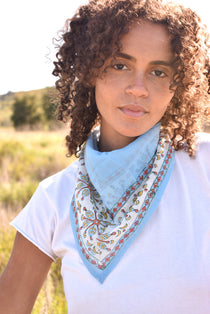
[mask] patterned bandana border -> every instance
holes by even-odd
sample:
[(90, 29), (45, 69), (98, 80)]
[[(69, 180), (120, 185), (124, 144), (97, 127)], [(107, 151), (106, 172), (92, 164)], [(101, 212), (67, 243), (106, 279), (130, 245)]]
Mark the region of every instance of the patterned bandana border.
[(71, 206), (71, 218), (75, 239), (81, 256), (86, 266), (93, 276), (94, 276), (102, 283), (119, 261), (125, 252), (143, 228), (157, 207), (172, 172), (174, 161), (174, 152), (169, 143), (164, 137), (160, 137), (156, 153), (142, 172), (135, 183), (134, 182), (110, 211), (104, 206), (100, 196), (90, 181), (84, 162), (84, 149), (82, 150), (79, 161), (79, 167), (75, 192)]

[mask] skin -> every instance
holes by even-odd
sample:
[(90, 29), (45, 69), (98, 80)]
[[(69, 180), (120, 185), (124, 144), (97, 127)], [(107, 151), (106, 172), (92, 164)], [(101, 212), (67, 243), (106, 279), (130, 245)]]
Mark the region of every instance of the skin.
[[(144, 133), (156, 124), (162, 117), (173, 95), (169, 88), (173, 71), (171, 65), (173, 57), (170, 45), (169, 35), (163, 26), (150, 23), (145, 21), (140, 24), (136, 24), (132, 25), (130, 32), (122, 38), (122, 46), (121, 55), (117, 56), (114, 60), (110, 59), (105, 62), (102, 76), (96, 80), (95, 85), (97, 107), (101, 115), (101, 125), (100, 150), (105, 151), (122, 148), (131, 142), (138, 136)], [(0, 278), (0, 313), (14, 314), (26, 314), (31, 313), (34, 303), (48, 272), (52, 262), (51, 258), (46, 255), (19, 233), (17, 234), (12, 253), (8, 264)]]
[(141, 21), (141, 23), (132, 25), (129, 33), (124, 36), (121, 41), (122, 47), (121, 52), (116, 58), (107, 60), (104, 66), (102, 77), (96, 79), (95, 88), (96, 100), (97, 106), (101, 116), (101, 135), (98, 148), (102, 151), (109, 151), (115, 149), (119, 149), (127, 145), (140, 135), (144, 133), (154, 126), (163, 116), (173, 96), (173, 92), (169, 88), (173, 73), (172, 65), (173, 55), (171, 48), (170, 38), (166, 28), (162, 25), (151, 23), (147, 21)]
[(52, 259), (42, 252), (19, 233), (17, 233), (12, 253), (9, 261), (5, 269), (0, 278), (0, 313), (14, 314), (27, 314), (31, 313), (34, 303), (48, 272), (52, 262)]

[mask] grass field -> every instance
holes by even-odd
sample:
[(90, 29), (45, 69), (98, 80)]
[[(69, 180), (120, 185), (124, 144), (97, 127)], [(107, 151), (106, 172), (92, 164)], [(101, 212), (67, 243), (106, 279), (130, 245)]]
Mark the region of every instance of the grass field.
[[(9, 223), (25, 205), (32, 195), (40, 181), (46, 177), (66, 167), (73, 161), (65, 156), (66, 152), (65, 141), (64, 139), (66, 131), (62, 130), (54, 132), (17, 132), (12, 129), (0, 129), (0, 273), (2, 272), (9, 258), (15, 235), (15, 230), (9, 226)], [(62, 281), (60, 273), (60, 260), (55, 264), (53, 264), (50, 272), (36, 302), (32, 313), (40, 313), (63, 314), (67, 313), (67, 307), (64, 295)]]
[[(33, 131), (23, 132), (17, 132), (12, 129), (4, 128), (0, 128), (0, 274), (6, 265), (10, 255), (15, 235), (15, 230), (8, 224), (26, 204), (32, 195), (40, 181), (54, 173), (55, 173), (69, 165), (73, 160), (66, 157), (65, 137), (66, 131), (62, 130), (51, 132), (37, 132)], [(63, 285), (60, 272), (60, 260), (53, 264), (49, 274), (39, 295), (33, 310), (33, 314), (47, 313), (52, 314), (63, 314), (67, 313), (67, 306), (64, 295), (63, 289)]]

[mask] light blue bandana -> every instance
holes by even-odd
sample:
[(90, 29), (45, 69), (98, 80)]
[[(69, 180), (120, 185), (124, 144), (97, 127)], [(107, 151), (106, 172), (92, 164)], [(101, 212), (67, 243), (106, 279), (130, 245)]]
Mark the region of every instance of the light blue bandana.
[[(137, 178), (134, 178), (129, 186), (125, 186), (125, 189), (115, 197), (115, 193), (112, 193), (111, 189), (106, 186), (100, 187), (100, 194), (89, 177), (92, 175), (87, 172), (85, 155), (89, 159), (87, 147), (81, 151), (76, 186), (70, 209), (70, 217), (76, 243), (80, 254), (83, 261), (90, 273), (102, 283), (118, 263), (132, 243), (143, 229), (158, 206), (172, 172), (174, 163), (174, 152), (170, 145), (170, 143), (162, 134), (157, 142), (153, 143), (159, 130), (159, 126), (156, 126), (127, 147), (115, 152), (114, 157), (114, 172), (118, 167), (118, 157), (120, 160), (120, 167), (125, 166), (122, 170), (123, 173), (129, 167), (128, 177), (134, 175), (138, 171)], [(103, 188), (112, 196), (112, 206), (108, 208), (105, 204), (102, 196)], [(105, 170), (105, 175), (107, 182), (114, 182), (119, 189), (119, 179), (116, 180), (109, 168), (106, 168), (112, 178), (110, 180)], [(89, 145), (97, 142), (94, 140), (88, 139)], [(138, 170), (138, 157), (139, 155), (140, 170)], [(143, 154), (142, 152), (143, 146), (147, 153)], [(133, 154), (131, 158), (127, 152), (127, 150)], [(134, 167), (130, 167), (135, 157)], [(124, 150), (127, 162), (127, 164), (124, 158)], [(106, 201), (107, 203), (107, 193), (105, 193)], [(97, 169), (103, 169), (97, 165)], [(111, 152), (106, 155), (112, 156)], [(97, 155), (104, 155), (104, 152)], [(118, 175), (121, 177), (121, 170)], [(102, 176), (99, 181), (101, 182), (103, 178)], [(112, 159), (109, 165), (112, 165)], [(152, 148), (154, 152), (152, 155)]]
[(142, 171), (154, 154), (156, 150), (160, 131), (160, 125), (158, 122), (152, 129), (140, 136), (134, 141), (122, 149), (115, 150), (108, 152), (99, 152), (97, 148), (97, 140), (99, 136), (100, 129), (95, 129), (87, 141), (85, 152), (85, 164), (90, 180), (100, 195), (105, 206), (110, 210), (123, 193), (132, 183), (136, 181), (140, 172)]

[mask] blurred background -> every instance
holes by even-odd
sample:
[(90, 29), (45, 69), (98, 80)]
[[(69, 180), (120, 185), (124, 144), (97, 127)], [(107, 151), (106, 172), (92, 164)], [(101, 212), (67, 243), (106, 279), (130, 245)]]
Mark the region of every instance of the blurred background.
[[(8, 0), (1, 3), (0, 8), (0, 39), (1, 43), (0, 56), (0, 273), (2, 272), (9, 258), (16, 232), (9, 226), (9, 222), (27, 203), (40, 181), (45, 178), (69, 165), (75, 159), (66, 157), (65, 138), (66, 131), (63, 126), (55, 121), (55, 106), (50, 102), (50, 97), (53, 93), (53, 87), (55, 83), (55, 79), (52, 74), (56, 51), (53, 44), (53, 39), (58, 37), (59, 31), (63, 29), (66, 19), (72, 16), (79, 5), (84, 4), (88, 0), (38, 0), (34, 1), (22, 0)], [(53, 266), (39, 295), (32, 313), (48, 313), (63, 314), (67, 313), (67, 309), (60, 272), (60, 260)], [(210, 30), (209, 8), (210, 4), (205, 0), (181, 0), (176, 1), (197, 11), (206, 25)], [(210, 130), (207, 125), (205, 131)]]

